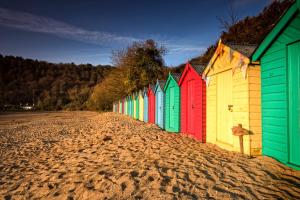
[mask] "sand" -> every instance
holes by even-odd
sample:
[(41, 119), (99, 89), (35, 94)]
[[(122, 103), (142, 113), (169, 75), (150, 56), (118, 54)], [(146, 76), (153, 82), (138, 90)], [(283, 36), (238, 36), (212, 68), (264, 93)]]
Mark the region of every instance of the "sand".
[(134, 120), (124, 115), (113, 113), (79, 112), (54, 112), (50, 113), (13, 113), (0, 115), (0, 199), (11, 199), (152, 199), (273, 199), (300, 199), (300, 172), (291, 169), (268, 157), (249, 158), (238, 153), (229, 152), (210, 144), (202, 144), (188, 137), (160, 130), (157, 126)]

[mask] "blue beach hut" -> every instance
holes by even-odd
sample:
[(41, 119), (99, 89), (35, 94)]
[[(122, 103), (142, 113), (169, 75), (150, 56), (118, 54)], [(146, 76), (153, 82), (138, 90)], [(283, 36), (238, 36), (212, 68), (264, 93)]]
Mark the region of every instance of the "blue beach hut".
[(143, 112), (144, 116), (144, 122), (148, 122), (148, 99), (147, 90), (145, 87), (143, 91), (144, 101), (144, 114)]
[(155, 109), (155, 122), (160, 128), (164, 129), (164, 120), (165, 102), (165, 98), (164, 89), (165, 81), (159, 80), (157, 80), (155, 88), (155, 100), (156, 98), (155, 104), (156, 102)]

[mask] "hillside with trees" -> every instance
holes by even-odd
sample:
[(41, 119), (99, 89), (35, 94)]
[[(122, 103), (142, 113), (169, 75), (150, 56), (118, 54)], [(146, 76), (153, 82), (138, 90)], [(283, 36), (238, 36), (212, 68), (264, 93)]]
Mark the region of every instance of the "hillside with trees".
[[(258, 45), (272, 29), (280, 17), (291, 4), (292, 4), (293, 0), (286, 0), (280, 1), (274, 0), (269, 6), (264, 8), (264, 9), (259, 15), (238, 20), (235, 12), (231, 9), (228, 10), (228, 19), (222, 19), (218, 18), (220, 25), (223, 29), (220, 37), (224, 43), (251, 45)], [(207, 64), (215, 51), (218, 41), (216, 41), (214, 45), (209, 46), (205, 52), (201, 55), (190, 60), (190, 63), (196, 65)], [(186, 64), (182, 64), (177, 67), (172, 70), (178, 72), (182, 72), (185, 65)]]
[(113, 69), (111, 66), (93, 66), (89, 64), (81, 65), (75, 65), (74, 63), (66, 64), (56, 64), (29, 59), (23, 59), (22, 57), (6, 56), (0, 55), (0, 109), (17, 109), (21, 106), (28, 105), (32, 106), (34, 104), (36, 109), (45, 110), (55, 110), (68, 109), (75, 110), (86, 109), (85, 103), (89, 96), (94, 86), (102, 81)]

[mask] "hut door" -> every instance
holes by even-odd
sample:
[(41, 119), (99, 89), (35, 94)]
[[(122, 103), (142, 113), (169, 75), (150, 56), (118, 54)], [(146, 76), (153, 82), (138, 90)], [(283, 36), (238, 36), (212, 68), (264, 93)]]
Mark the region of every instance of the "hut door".
[(158, 89), (157, 94), (157, 106), (159, 106), (155, 109), (157, 109), (157, 121), (158, 125), (161, 125), (161, 109), (162, 105), (161, 102), (162, 104), (161, 99), (161, 93)]
[(155, 97), (153, 93), (150, 94), (151, 99), (151, 103), (150, 104), (151, 108), (149, 109), (151, 112), (150, 116), (151, 118), (151, 122), (154, 123), (155, 123)]
[(170, 99), (169, 100), (170, 104), (169, 107), (170, 105), (169, 112), (169, 116), (170, 128), (174, 128), (174, 122), (175, 124), (174, 115), (175, 105), (174, 100), (175, 96), (174, 95), (174, 87), (171, 87), (170, 90), (170, 97), (169, 95)]
[(233, 125), (232, 122), (232, 113), (229, 109), (229, 108), (232, 104), (232, 72), (233, 71), (230, 70), (217, 74), (217, 127), (217, 141), (231, 145), (233, 145), (233, 137), (231, 129)]
[(188, 83), (188, 89), (187, 87), (188, 93), (187, 100), (188, 104), (187, 111), (187, 132), (191, 134), (194, 134), (194, 102), (194, 80), (190, 80)]
[(296, 42), (288, 46), (288, 55), (289, 89), (289, 162), (296, 165), (300, 166), (300, 42)]

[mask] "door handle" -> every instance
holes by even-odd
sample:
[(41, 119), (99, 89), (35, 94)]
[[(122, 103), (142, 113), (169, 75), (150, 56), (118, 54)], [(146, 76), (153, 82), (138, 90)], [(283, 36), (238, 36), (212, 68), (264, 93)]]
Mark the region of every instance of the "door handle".
[(233, 105), (228, 105), (228, 110), (231, 112), (233, 112)]

